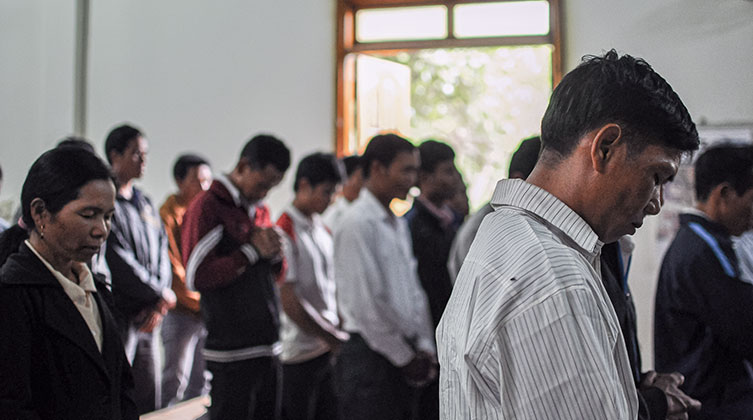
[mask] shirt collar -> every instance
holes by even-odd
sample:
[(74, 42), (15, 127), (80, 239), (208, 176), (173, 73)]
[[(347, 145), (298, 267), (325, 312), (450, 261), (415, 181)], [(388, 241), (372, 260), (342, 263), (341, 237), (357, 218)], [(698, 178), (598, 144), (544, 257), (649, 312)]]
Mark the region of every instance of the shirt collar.
[(241, 194), (240, 190), (235, 186), (225, 174), (221, 174), (215, 179), (222, 184), (231, 196), (236, 206), (243, 208), (248, 210), (250, 215), (252, 216), (261, 203), (260, 201), (254, 202), (250, 202), (244, 198)]
[(236, 206), (241, 207), (242, 205), (241, 195), (239, 189), (233, 184), (225, 174), (221, 174), (215, 179), (219, 182), (224, 186), (231, 196)]
[(96, 292), (96, 288), (94, 284), (93, 276), (86, 264), (82, 263), (76, 265), (77, 272), (75, 272), (78, 278), (78, 283), (73, 282), (52, 266), (32, 245), (27, 239), (25, 243), (29, 249), (33, 252), (61, 284), (71, 284), (76, 286), (89, 293)]
[(416, 201), (421, 205), (435, 218), (439, 221), (442, 228), (446, 228), (451, 225), (454, 220), (454, 215), (451, 209), (446, 204), (439, 208), (421, 194), (420, 196), (416, 197)]
[(392, 221), (397, 218), (392, 212), (384, 207), (368, 188), (363, 188), (360, 193), (358, 200), (363, 202), (369, 215), (388, 221)]
[(285, 211), (293, 220), (295, 226), (304, 230), (311, 230), (313, 227), (313, 219), (314, 215), (310, 218), (306, 216), (292, 204), (290, 204), (286, 207)]
[(701, 210), (694, 207), (688, 207), (683, 209), (682, 208), (681, 214), (688, 214), (703, 218), (704, 219), (708, 221), (710, 221), (711, 220), (709, 216), (704, 212)]
[(600, 251), (603, 244), (588, 223), (564, 203), (547, 191), (523, 180), (517, 179), (503, 179), (498, 182), (491, 203), (495, 209), (502, 206), (512, 206), (520, 208), (539, 217), (563, 233), (584, 250), (590, 253), (596, 254)]

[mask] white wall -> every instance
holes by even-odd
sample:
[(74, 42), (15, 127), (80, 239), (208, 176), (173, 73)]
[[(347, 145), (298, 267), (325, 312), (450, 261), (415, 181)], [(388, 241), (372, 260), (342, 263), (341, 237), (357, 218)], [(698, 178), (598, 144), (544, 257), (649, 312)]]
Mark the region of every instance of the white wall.
[(92, 2), (88, 133), (101, 151), (109, 129), (128, 120), (145, 130), (150, 146), (146, 174), (141, 183), (158, 203), (174, 188), (170, 173), (174, 159), (180, 152), (195, 151), (207, 156), (215, 170), (228, 171), (236, 161), (242, 147), (251, 136), (259, 132), (271, 132), (284, 140), (293, 152), (293, 164), (282, 185), (268, 197), (272, 208), (279, 210), (291, 197), (294, 166), (303, 155), (315, 150), (334, 151), (335, 70), (334, 2), (314, 0), (235, 0), (218, 3), (200, 0), (130, 1)]
[[(565, 65), (568, 70), (576, 66), (583, 55), (599, 53), (614, 48), (621, 52), (644, 58), (669, 82), (685, 103), (696, 123), (753, 122), (753, 2), (741, 0), (636, 0), (628, 1), (606, 0), (595, 1), (579, 0), (565, 0)], [(655, 244), (657, 218), (649, 218), (635, 237), (637, 244), (630, 275), (630, 282), (638, 313), (641, 348), (645, 368), (653, 366), (653, 303), (659, 267), (662, 255), (657, 255)]]
[(15, 207), (28, 168), (41, 152), (53, 146), (58, 139), (70, 134), (73, 129), (73, 107), (75, 42), (75, 13), (73, 1), (64, 2), (52, 0), (0, 0), (0, 129), (0, 163), (4, 173), (0, 202), (13, 201)]

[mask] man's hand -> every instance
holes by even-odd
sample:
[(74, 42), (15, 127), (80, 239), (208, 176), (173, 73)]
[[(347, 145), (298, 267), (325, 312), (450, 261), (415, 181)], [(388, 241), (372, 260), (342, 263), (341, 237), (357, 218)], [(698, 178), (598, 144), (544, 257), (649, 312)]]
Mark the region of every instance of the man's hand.
[(280, 255), (282, 245), (280, 237), (276, 230), (273, 228), (255, 228), (251, 234), (250, 242), (264, 259), (272, 259)]
[(331, 352), (338, 353), (340, 346), (346, 342), (350, 339), (350, 334), (344, 330), (336, 329), (332, 334), (325, 339), (329, 347)]
[(425, 385), (436, 377), (436, 361), (433, 355), (424, 351), (419, 351), (409, 363), (401, 368), (408, 384), (415, 387), (419, 387)]
[(688, 419), (688, 413), (699, 411), (701, 407), (701, 402), (692, 398), (678, 388), (684, 381), (683, 375), (677, 372), (669, 373), (658, 373), (654, 371), (649, 371), (644, 377), (641, 386), (652, 386), (658, 388), (663, 391), (667, 399), (667, 420), (683, 420)]
[(162, 298), (159, 302), (158, 307), (162, 315), (166, 315), (167, 311), (175, 308), (177, 302), (177, 298), (173, 290), (168, 288), (169, 289), (163, 289), (162, 294)]
[(145, 320), (142, 324), (139, 329), (140, 332), (144, 332), (149, 333), (153, 332), (156, 327), (162, 322), (163, 316), (160, 311), (151, 310), (149, 314), (147, 315)]

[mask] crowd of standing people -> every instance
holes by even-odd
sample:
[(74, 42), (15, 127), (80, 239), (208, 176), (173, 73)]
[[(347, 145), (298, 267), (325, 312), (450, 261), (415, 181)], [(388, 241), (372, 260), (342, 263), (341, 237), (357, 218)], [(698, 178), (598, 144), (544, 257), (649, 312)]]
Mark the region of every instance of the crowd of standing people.
[[(696, 127), (676, 92), (645, 61), (611, 51), (600, 57), (588, 57), (559, 83), (543, 116), (541, 135), (523, 141), (513, 155), (507, 179), (500, 180), (489, 203), (464, 222), (468, 205), (451, 146), (429, 139), (416, 146), (396, 133), (373, 136), (361, 155), (339, 159), (331, 153), (314, 152), (297, 161), (291, 201), (275, 220), (263, 200), (291, 168), (291, 152), (283, 140), (267, 133), (251, 137), (228, 172), (214, 173), (209, 162), (193, 152), (177, 157), (172, 173), (178, 189), (159, 208), (135, 183), (144, 173), (149, 144), (143, 131), (127, 123), (111, 130), (104, 143), (106, 164), (83, 139), (66, 139), (32, 163), (21, 192), (21, 214), (0, 231), (0, 419), (128, 419), (202, 395), (211, 396), (210, 419), (362, 420), (509, 419), (753, 419), (753, 329), (751, 261), (743, 234), (753, 228), (753, 146), (724, 144), (704, 150), (694, 163), (697, 206), (681, 216), (681, 227), (662, 264), (656, 300), (656, 371), (643, 371), (636, 330), (636, 314), (627, 280), (634, 244), (630, 239), (646, 217), (661, 211), (664, 186), (674, 178), (682, 159), (700, 148)], [(390, 205), (394, 199), (406, 199), (415, 185), (420, 191), (407, 214), (398, 217)]]

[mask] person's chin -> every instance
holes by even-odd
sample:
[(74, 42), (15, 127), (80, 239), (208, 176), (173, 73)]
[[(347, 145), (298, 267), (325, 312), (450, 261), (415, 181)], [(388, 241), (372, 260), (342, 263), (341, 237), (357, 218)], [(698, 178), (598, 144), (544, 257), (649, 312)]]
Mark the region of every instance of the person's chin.
[(73, 259), (80, 262), (86, 262), (91, 261), (92, 257), (99, 252), (101, 248), (97, 247), (96, 249), (88, 247), (86, 247), (79, 250), (77, 254)]

